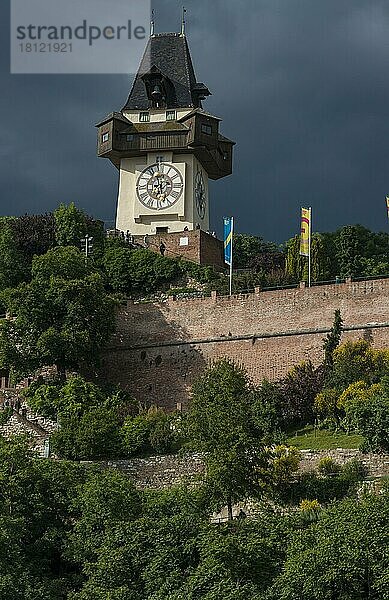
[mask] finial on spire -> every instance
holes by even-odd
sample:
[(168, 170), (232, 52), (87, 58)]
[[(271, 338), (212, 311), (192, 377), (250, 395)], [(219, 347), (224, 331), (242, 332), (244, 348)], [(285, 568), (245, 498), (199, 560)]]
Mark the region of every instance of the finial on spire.
[(182, 18), (182, 22), (181, 35), (184, 36), (185, 36), (186, 30), (186, 21), (185, 17), (186, 13), (187, 12), (185, 7), (183, 7)]
[(155, 33), (155, 13), (154, 9), (152, 9), (151, 14), (150, 31), (150, 36), (153, 36)]

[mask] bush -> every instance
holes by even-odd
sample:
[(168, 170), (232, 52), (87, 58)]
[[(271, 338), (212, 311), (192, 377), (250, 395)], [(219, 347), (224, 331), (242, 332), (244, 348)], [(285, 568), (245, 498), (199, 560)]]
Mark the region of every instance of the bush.
[(358, 382), (349, 387), (343, 394), (346, 417), (351, 427), (352, 427), (365, 438), (364, 442), (361, 449), (367, 452), (385, 452), (389, 451), (389, 377), (385, 377), (382, 381), (380, 385), (373, 385), (369, 388), (364, 382)]
[(356, 460), (350, 461), (343, 466), (336, 465), (333, 460), (327, 457), (321, 461), (320, 467), (320, 471), (314, 471), (304, 472), (297, 476), (294, 481), (279, 487), (276, 491), (276, 497), (281, 503), (295, 505), (300, 503), (302, 499), (311, 500), (316, 500), (323, 504), (340, 499), (348, 495), (354, 495), (357, 491), (359, 482), (363, 480), (366, 475), (366, 471), (362, 464)]
[(143, 249), (133, 250), (127, 247), (119, 247), (111, 245), (106, 252), (104, 258), (104, 266), (106, 273), (108, 285), (116, 292), (139, 293), (145, 294), (160, 290), (176, 280), (180, 274), (179, 261), (163, 257), (149, 250)]
[(292, 368), (285, 379), (280, 383), (280, 387), (283, 397), (283, 407), (285, 424), (288, 427), (313, 423), (314, 419), (314, 399), (323, 387), (324, 373), (321, 368), (314, 368), (310, 360), (300, 364)]
[(129, 456), (142, 456), (152, 454), (167, 454), (176, 452), (180, 447), (182, 443), (181, 424), (181, 415), (177, 414), (167, 414), (160, 409), (152, 408), (146, 413), (132, 417), (130, 416), (126, 418), (121, 431), (122, 445), (124, 453)]
[(60, 429), (52, 435), (52, 447), (54, 452), (62, 458), (70, 460), (98, 460), (118, 457), (121, 455), (120, 420), (116, 410), (108, 408), (104, 406), (94, 407), (85, 413), (79, 418), (76, 414), (66, 415), (60, 419)]
[(301, 458), (301, 453), (297, 448), (282, 445), (277, 447), (273, 450), (273, 454), (271, 462), (272, 468), (272, 472), (271, 476), (275, 487), (282, 486), (289, 483), (294, 475), (298, 470)]
[(28, 404), (33, 411), (43, 416), (51, 418), (56, 418), (58, 414), (65, 415), (69, 415), (73, 414), (79, 416), (92, 407), (103, 404), (105, 400), (105, 396), (99, 387), (93, 383), (85, 380), (80, 376), (74, 376), (68, 378), (67, 382), (63, 385), (58, 382), (42, 383), (39, 381), (33, 383), (24, 393), (25, 398)]
[(324, 457), (319, 460), (317, 469), (320, 474), (324, 476), (329, 476), (338, 474), (341, 470), (341, 466), (337, 463), (330, 457)]
[(275, 442), (282, 441), (283, 437), (282, 431), (285, 425), (284, 421), (283, 396), (279, 387), (276, 383), (272, 383), (266, 380), (264, 380), (261, 386), (254, 392), (253, 413), (253, 419), (260, 432), (261, 431), (266, 442), (270, 444)]
[(2, 426), (6, 424), (10, 419), (13, 414), (13, 409), (8, 407), (1, 410), (0, 411), (0, 426)]
[(372, 349), (367, 341), (363, 340), (359, 340), (355, 342), (347, 342), (335, 350), (333, 356), (334, 363), (333, 367), (333, 371), (329, 379), (330, 386), (342, 391), (355, 381), (363, 381), (369, 385), (379, 382), (381, 378), (389, 373), (389, 349), (379, 350)]
[(314, 408), (317, 415), (322, 419), (326, 420), (330, 424), (336, 427), (340, 426), (340, 423), (342, 412), (338, 405), (339, 393), (335, 388), (326, 388), (315, 397), (314, 404)]

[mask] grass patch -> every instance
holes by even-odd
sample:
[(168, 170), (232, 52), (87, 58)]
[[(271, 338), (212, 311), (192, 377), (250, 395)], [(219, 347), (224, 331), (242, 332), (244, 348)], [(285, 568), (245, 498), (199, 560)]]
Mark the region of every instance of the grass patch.
[(291, 433), (287, 439), (287, 444), (292, 445), (302, 450), (306, 450), (310, 449), (315, 450), (329, 450), (338, 448), (351, 449), (358, 449), (363, 441), (363, 437), (356, 434), (348, 435), (344, 433), (336, 433), (326, 430), (315, 430), (313, 426), (307, 426), (292, 433)]

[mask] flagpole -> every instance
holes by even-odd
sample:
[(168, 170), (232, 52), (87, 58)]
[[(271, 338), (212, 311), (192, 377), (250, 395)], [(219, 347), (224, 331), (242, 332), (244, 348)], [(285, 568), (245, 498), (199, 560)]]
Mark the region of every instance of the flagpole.
[(312, 209), (310, 206), (309, 211), (309, 240), (308, 261), (308, 287), (311, 287), (311, 242), (312, 222)]
[(229, 295), (232, 296), (232, 287), (233, 269), (233, 237), (234, 223), (234, 219), (235, 218), (231, 217), (231, 245), (230, 264), (230, 282)]

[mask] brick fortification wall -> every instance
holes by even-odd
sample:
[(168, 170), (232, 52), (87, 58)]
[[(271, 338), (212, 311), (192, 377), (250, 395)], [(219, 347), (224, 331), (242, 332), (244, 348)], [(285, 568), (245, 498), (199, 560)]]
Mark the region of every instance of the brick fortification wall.
[[(201, 230), (194, 230), (175, 233), (163, 233), (147, 236), (147, 245), (148, 249), (159, 254), (161, 242), (165, 245), (165, 256), (171, 258), (176, 258), (180, 256), (195, 263), (205, 265), (212, 265), (219, 269), (225, 268), (224, 259), (224, 247), (223, 242), (210, 234)], [(144, 236), (133, 236), (135, 242), (145, 245), (145, 240)]]
[(193, 381), (211, 360), (226, 356), (243, 365), (254, 382), (260, 382), (264, 377), (274, 380), (283, 377), (292, 366), (309, 358), (318, 365), (323, 357), (322, 347), (324, 335), (332, 325), (335, 310), (340, 309), (344, 324), (343, 340), (363, 338), (370, 340), (375, 348), (389, 346), (389, 280), (382, 279), (321, 286), (310, 288), (288, 289), (228, 297), (215, 297), (178, 301), (173, 299), (165, 303), (135, 304), (130, 303), (119, 312), (117, 333), (104, 359), (103, 376), (127, 389), (141, 402), (172, 408), (179, 402), (187, 403)]

